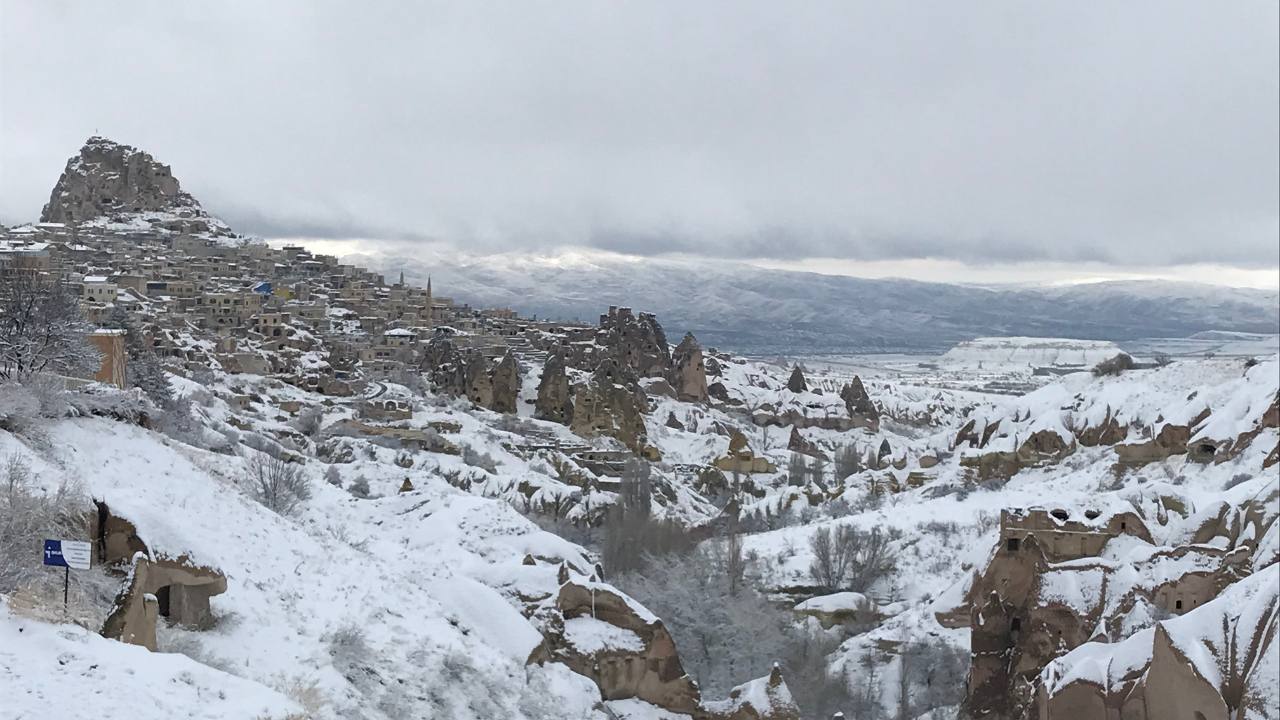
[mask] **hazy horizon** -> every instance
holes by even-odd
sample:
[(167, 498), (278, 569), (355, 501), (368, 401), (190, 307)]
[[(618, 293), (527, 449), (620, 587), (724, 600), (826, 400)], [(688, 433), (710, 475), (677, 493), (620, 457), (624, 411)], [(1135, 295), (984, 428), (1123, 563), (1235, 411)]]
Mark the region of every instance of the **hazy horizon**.
[(95, 132), (146, 151), (171, 167), (185, 189), (236, 230), (260, 237), (341, 241), (371, 250), (445, 244), (479, 255), (509, 252), (552, 253), (575, 247), (649, 257), (688, 256), (831, 274), (976, 283), (1075, 283), (1101, 279), (1180, 279), (1237, 287), (1280, 288), (1280, 9), (1276, 4), (1088, 3), (1051, 7), (1011, 4), (981, 11), (938, 2), (926, 6), (744, 3), (612, 5), (342, 5), (229, 3), (203, 7), (156, 3), (6, 3), (0, 31), (0, 223), (35, 221), (66, 161)]

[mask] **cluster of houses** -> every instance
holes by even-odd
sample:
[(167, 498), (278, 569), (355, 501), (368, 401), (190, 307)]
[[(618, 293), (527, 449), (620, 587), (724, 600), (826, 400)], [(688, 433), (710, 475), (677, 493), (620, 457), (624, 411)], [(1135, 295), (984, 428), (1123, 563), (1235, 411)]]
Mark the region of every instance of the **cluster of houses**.
[[(84, 318), (95, 325), (107, 324), (124, 309), (169, 371), (191, 377), (207, 369), (270, 375), (303, 388), (328, 395), (350, 395), (355, 379), (401, 379), (419, 372), (425, 343), (436, 333), (448, 334), (456, 345), (480, 349), (488, 357), (498, 357), (513, 349), (519, 354), (542, 354), (536, 346), (549, 329), (562, 333), (577, 329), (521, 317), (510, 309), (476, 309), (433, 294), (430, 279), (424, 289), (406, 283), (403, 276), (390, 285), (378, 273), (291, 245), (275, 248), (260, 242), (173, 231), (166, 227), (114, 229), (104, 225), (43, 222), (0, 230), (0, 269), (20, 268), (60, 279), (78, 293)], [(92, 340), (105, 351), (120, 344), (101, 333)], [(98, 379), (112, 381), (124, 378), (117, 370)], [(585, 336), (595, 329), (579, 329)]]

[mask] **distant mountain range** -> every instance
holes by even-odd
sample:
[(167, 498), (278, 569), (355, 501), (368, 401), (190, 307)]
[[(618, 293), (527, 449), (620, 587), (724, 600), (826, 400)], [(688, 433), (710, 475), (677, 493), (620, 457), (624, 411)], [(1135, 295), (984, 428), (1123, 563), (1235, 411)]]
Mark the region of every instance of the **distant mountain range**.
[(940, 352), (974, 337), (1012, 335), (1118, 341), (1157, 337), (1185, 337), (1208, 330), (1271, 334), (1280, 333), (1280, 296), (1276, 292), (1164, 281), (1120, 281), (1056, 287), (982, 287), (896, 279), (878, 280), (768, 269), (727, 261), (640, 258), (603, 253), (574, 253), (549, 256), (518, 252), (478, 257), (435, 253), (428, 257), (357, 256), (360, 262), (391, 275), (403, 270), (407, 280), (423, 285), (430, 274), (438, 293), (475, 306), (509, 307), (540, 318), (593, 321), (612, 304), (657, 313), (672, 341), (692, 330), (703, 345), (756, 354), (907, 352)]

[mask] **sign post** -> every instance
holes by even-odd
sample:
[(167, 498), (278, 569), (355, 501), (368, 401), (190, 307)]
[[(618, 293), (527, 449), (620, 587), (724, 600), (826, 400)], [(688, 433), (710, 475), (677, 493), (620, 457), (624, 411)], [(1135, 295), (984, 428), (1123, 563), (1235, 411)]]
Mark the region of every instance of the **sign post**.
[(64, 614), (67, 609), (69, 597), (69, 569), (90, 569), (92, 552), (90, 542), (47, 539), (44, 542), (44, 564), (48, 566), (59, 566), (64, 567)]

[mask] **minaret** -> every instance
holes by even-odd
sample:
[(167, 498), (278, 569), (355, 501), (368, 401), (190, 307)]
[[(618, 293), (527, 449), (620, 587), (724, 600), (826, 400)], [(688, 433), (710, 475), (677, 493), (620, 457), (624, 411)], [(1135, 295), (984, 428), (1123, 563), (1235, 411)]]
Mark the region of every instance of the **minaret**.
[(426, 305), (428, 317), (427, 318), (427, 327), (433, 327), (434, 323), (433, 311), (432, 288), (431, 277), (429, 274), (426, 289)]
[(404, 286), (404, 274), (403, 270), (400, 272), (398, 286), (399, 287), (403, 288)]

